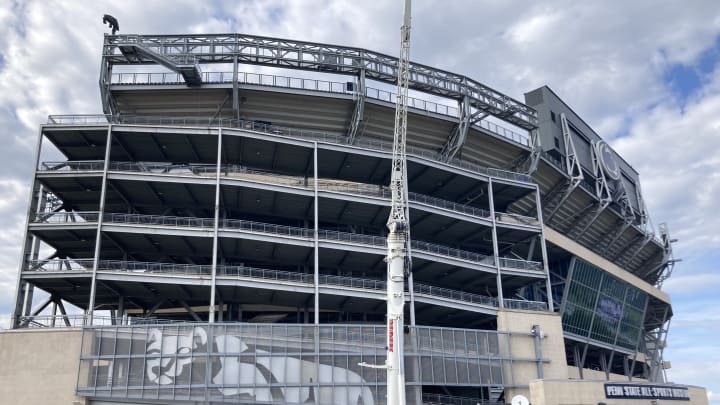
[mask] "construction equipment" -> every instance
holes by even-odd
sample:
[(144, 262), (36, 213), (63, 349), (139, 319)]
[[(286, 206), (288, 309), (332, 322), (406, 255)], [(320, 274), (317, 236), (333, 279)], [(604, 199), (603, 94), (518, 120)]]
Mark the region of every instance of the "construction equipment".
[(388, 253), (386, 258), (387, 268), (387, 404), (405, 404), (405, 383), (403, 346), (404, 322), (404, 277), (409, 273), (411, 265), (409, 246), (409, 216), (408, 203), (406, 146), (409, 72), (409, 56), (411, 21), (411, 0), (405, 0), (403, 19), (401, 30), (401, 49), (398, 64), (398, 80), (390, 186), (391, 194), (391, 208), (387, 226), (389, 230), (387, 241)]

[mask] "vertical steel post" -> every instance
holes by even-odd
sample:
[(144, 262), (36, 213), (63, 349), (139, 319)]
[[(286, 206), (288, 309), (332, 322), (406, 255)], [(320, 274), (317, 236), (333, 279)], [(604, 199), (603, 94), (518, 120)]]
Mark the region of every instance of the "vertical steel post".
[(211, 280), (211, 288), (209, 314), (209, 323), (215, 323), (215, 307), (216, 285), (217, 263), (218, 242), (220, 192), (220, 179), (222, 155), (222, 127), (218, 127), (218, 138), (216, 162), (216, 175), (214, 209), (213, 238)]
[(109, 165), (112, 141), (112, 134), (113, 124), (109, 123), (108, 125), (104, 163), (98, 214), (95, 246), (93, 260), (93, 268), (91, 282), (91, 287), (89, 301), (86, 315), (85, 324), (92, 325), (93, 321), (96, 296), (97, 282), (97, 272), (98, 268), (102, 236), (102, 228), (105, 206), (107, 183), (107, 174)]
[(498, 307), (500, 308), (504, 308), (504, 297), (502, 287), (501, 269), (497, 236), (496, 219), (492, 182), (492, 178), (488, 178), (488, 193), (490, 213), (491, 214), (492, 230), (493, 253), (495, 260), (494, 260), (496, 271), (496, 279)]
[(313, 162), (314, 178), (313, 184), (314, 194), (314, 233), (313, 231), (314, 239), (314, 324), (319, 326), (319, 228), (318, 205), (319, 201), (318, 190), (318, 149), (317, 142), (314, 142), (313, 156), (314, 164)]
[(539, 186), (536, 185), (535, 197), (536, 201), (536, 210), (541, 232), (540, 237), (543, 266), (546, 276), (546, 289), (548, 309), (550, 312), (554, 312), (554, 302), (552, 294), (552, 289), (551, 282), (548, 259), (546, 243), (544, 233), (544, 226), (540, 195)]
[(11, 322), (11, 328), (17, 328), (20, 324), (19, 319), (23, 314), (26, 297), (30, 288), (30, 284), (25, 282), (25, 288), (23, 288), (22, 273), (25, 263), (28, 258), (29, 252), (31, 248), (31, 243), (28, 239), (29, 235), (29, 226), (32, 220), (36, 206), (33, 206), (36, 180), (42, 146), (43, 132), (44, 127), (40, 126), (38, 133), (38, 139), (34, 157), (33, 178), (32, 183), (30, 186), (25, 225), (23, 232), (23, 248), (20, 257), (17, 276), (15, 301)]

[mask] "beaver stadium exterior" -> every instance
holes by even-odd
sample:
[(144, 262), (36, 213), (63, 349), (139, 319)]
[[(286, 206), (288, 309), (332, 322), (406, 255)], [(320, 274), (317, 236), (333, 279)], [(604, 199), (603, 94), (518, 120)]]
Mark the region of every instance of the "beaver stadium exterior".
[[(52, 387), (54, 397), (69, 392), (69, 403), (270, 403), (385, 404), (385, 371), (357, 363), (383, 364), (385, 353), (385, 245), (395, 95), (387, 90), (395, 83), (397, 58), (362, 49), (246, 35), (231, 35), (105, 36), (100, 83), (104, 115), (51, 116), (40, 130), (11, 331), (0, 334), (0, 344), (40, 354), (38, 364), (53, 357), (45, 347), (64, 345), (70, 350), (50, 366), (36, 365), (46, 375), (58, 374), (46, 387), (21, 393), (23, 385), (4, 374), (5, 387), (29, 404)], [(638, 173), (547, 86), (526, 93), (521, 103), (470, 78), (411, 62), (407, 152), (412, 266), (407, 282), (405, 357), (408, 403), (449, 404), (505, 403), (519, 393), (548, 405), (570, 384), (584, 384), (590, 403), (649, 403), (669, 388), (677, 396), (703, 404), (704, 390), (667, 383), (662, 353), (672, 312), (669, 296), (659, 289), (674, 267), (671, 240), (665, 224), (655, 233), (645, 208)], [(612, 380), (652, 396), (614, 402)], [(250, 73), (254, 64), (265, 67), (262, 73)], [(4, 350), (5, 362), (17, 354)], [(74, 316), (68, 304), (83, 310)]]

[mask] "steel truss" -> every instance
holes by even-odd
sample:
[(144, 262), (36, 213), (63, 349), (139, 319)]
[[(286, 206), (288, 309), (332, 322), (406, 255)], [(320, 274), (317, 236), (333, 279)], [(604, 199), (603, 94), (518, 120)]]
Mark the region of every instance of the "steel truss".
[[(113, 65), (167, 63), (177, 68), (210, 63), (238, 63), (356, 75), (364, 71), (367, 78), (395, 85), (398, 72), (398, 58), (363, 49), (240, 34), (217, 34), (213, 35), (118, 35), (105, 37), (100, 83), (103, 94), (103, 107), (106, 113), (117, 112), (109, 94), (110, 76)], [(409, 88), (440, 96), (461, 100), (466, 96), (471, 107), (528, 130), (536, 129), (538, 124), (537, 112), (530, 107), (468, 77), (415, 63), (409, 63)], [(186, 81), (190, 86), (193, 81)]]
[(560, 113), (561, 125), (566, 152), (565, 165), (566, 163), (566, 172), (569, 176), (569, 178), (562, 180), (560, 184), (553, 188), (553, 191), (547, 194), (542, 204), (549, 213), (545, 222), (549, 223), (565, 201), (569, 198), (572, 193), (584, 179), (584, 175), (581, 167), (570, 131), (567, 119), (564, 113)]
[(453, 128), (446, 142), (440, 152), (440, 157), (442, 161), (447, 162), (451, 161), (459, 152), (463, 145), (470, 127), (488, 116), (488, 113), (481, 111), (472, 112), (470, 101), (466, 95), (458, 104), (460, 113), (459, 122)]
[(646, 275), (647, 276), (657, 275), (655, 286), (659, 289), (663, 282), (669, 278), (672, 274), (675, 262), (680, 261), (680, 260), (674, 258), (672, 243), (676, 241), (670, 237), (669, 229), (667, 223), (661, 223), (659, 226), (660, 237), (663, 245), (662, 257), (660, 263), (649, 271)]

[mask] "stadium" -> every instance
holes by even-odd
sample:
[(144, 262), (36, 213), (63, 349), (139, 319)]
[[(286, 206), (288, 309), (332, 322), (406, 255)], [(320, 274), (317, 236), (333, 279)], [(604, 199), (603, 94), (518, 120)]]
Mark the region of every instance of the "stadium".
[[(239, 34), (213, 35), (105, 35), (99, 84), (104, 115), (51, 116), (40, 126), (11, 331), (0, 335), (9, 362), (22, 357), (49, 378), (46, 385), (24, 393), (27, 404), (61, 396), (65, 403), (111, 404), (246, 403), (385, 404), (386, 371), (359, 364), (383, 364), (386, 354), (386, 245), (398, 58), (365, 49)], [(404, 345), (407, 400), (413, 404), (507, 403), (520, 394), (535, 404), (584, 403), (626, 404), (678, 400), (707, 404), (704, 388), (667, 383), (663, 350), (673, 312), (669, 296), (660, 289), (673, 270), (672, 240), (666, 224), (653, 228), (641, 191), (639, 174), (548, 86), (532, 90), (520, 102), (472, 78), (413, 62), (411, 66), (406, 162), (413, 270), (407, 276)], [(10, 388), (23, 390), (22, 377), (2, 376)]]

